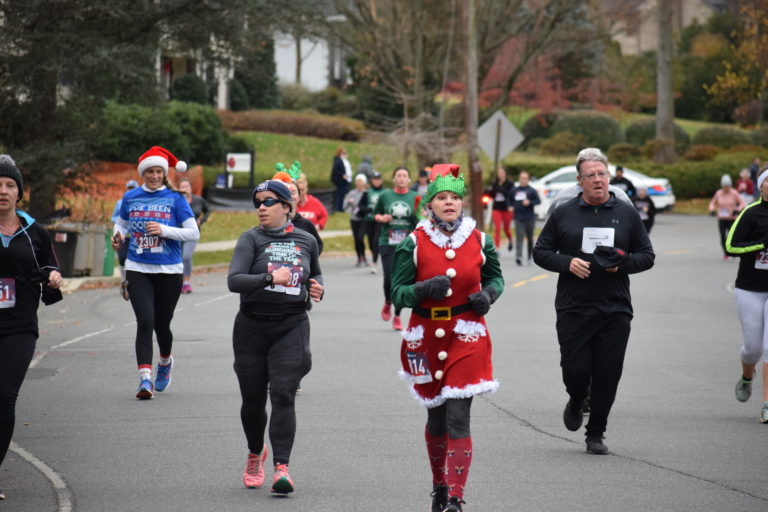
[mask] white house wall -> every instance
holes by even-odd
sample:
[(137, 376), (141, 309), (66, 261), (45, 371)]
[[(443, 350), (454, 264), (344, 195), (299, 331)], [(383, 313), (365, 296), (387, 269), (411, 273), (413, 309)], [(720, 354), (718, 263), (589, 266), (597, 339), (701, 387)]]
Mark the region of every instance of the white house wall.
[[(301, 47), (304, 58), (301, 71), (301, 85), (312, 91), (319, 91), (328, 87), (329, 83), (328, 74), (329, 53), (328, 44), (322, 40), (316, 41), (302, 40)], [(278, 34), (275, 39), (275, 51), (276, 71), (279, 84), (291, 84), (295, 83), (296, 55), (295, 40), (289, 36)]]

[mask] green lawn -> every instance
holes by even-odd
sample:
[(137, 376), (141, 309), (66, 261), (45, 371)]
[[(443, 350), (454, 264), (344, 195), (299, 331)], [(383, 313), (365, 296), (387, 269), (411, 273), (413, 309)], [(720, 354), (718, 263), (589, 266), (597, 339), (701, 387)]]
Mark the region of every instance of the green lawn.
[[(221, 210), (213, 212), (201, 230), (200, 242), (209, 242), (230, 240), (234, 240), (238, 239), (241, 233), (259, 224), (256, 212), (234, 212)], [(325, 230), (350, 230), (349, 216), (345, 213), (335, 213), (329, 217)]]

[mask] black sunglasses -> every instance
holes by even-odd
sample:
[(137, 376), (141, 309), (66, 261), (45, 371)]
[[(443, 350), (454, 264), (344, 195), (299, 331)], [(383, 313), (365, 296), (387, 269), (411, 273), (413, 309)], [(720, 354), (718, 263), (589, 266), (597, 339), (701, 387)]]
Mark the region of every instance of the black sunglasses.
[(267, 207), (271, 207), (278, 203), (287, 204), (283, 201), (275, 198), (271, 198), (271, 197), (264, 200), (254, 199), (253, 202), (256, 209), (261, 208), (259, 207), (263, 204)]

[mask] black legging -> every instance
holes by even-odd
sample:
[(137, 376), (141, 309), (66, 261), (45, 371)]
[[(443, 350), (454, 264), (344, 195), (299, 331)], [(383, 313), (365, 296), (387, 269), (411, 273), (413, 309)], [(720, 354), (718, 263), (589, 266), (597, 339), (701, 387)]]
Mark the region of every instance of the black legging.
[(15, 423), (15, 406), (19, 391), (34, 353), (37, 337), (33, 334), (14, 334), (6, 336), (0, 336), (0, 464), (2, 464), (11, 440)]
[(350, 220), (351, 227), (354, 239), (354, 244), (356, 253), (359, 260), (365, 260), (365, 248), (364, 239), (365, 233), (363, 224), (365, 223), (361, 220)]
[(172, 352), (173, 335), (170, 329), (170, 325), (180, 294), (183, 278), (182, 274), (146, 273), (134, 271), (128, 271), (126, 276), (129, 286), (130, 301), (136, 316), (137, 323), (136, 342), (135, 340), (137, 362), (139, 366), (151, 365), (153, 352), (152, 336), (155, 331), (161, 356), (170, 356)]
[(269, 421), (269, 432), (274, 464), (288, 464), (296, 432), (295, 395), (300, 381), (311, 369), (311, 355), (309, 345), (310, 326), (307, 314), (303, 313), (288, 316), (284, 319), (272, 320), (256, 320), (238, 312), (233, 331), (234, 368), (238, 379), (242, 398), (241, 419), (249, 450), (253, 454), (261, 453), (264, 443), (264, 434), (267, 423), (266, 401), (268, 393), (271, 404), (271, 417)]
[(719, 230), (721, 247), (725, 256), (729, 256), (726, 249), (726, 240), (728, 233), (732, 226), (735, 221), (734, 220), (718, 219), (718, 226)]
[(379, 255), (379, 243), (380, 225), (377, 221), (363, 221), (363, 233), (368, 239), (368, 244), (372, 254), (374, 264), (377, 263)]
[(433, 436), (440, 437), (448, 433), (449, 439), (462, 439), (470, 437), (470, 413), (472, 397), (460, 399), (449, 399), (441, 405), (427, 410), (428, 414), (426, 429)]
[[(386, 303), (391, 303), (391, 283), (393, 263), (396, 246), (383, 245), (379, 249), (382, 261), (383, 275), (383, 284), (385, 299)], [(395, 307), (395, 316), (400, 316), (401, 308)]]

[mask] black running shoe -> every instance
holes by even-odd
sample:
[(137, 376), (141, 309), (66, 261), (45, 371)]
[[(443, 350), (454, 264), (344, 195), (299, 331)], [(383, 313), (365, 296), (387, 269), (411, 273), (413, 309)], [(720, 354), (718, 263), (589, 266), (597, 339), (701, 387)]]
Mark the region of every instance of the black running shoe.
[(466, 503), (460, 498), (453, 496), (449, 499), (448, 505), (444, 508), (442, 512), (462, 512), (462, 504)]
[(576, 403), (572, 399), (567, 402), (563, 412), (563, 422), (567, 429), (571, 431), (578, 431), (583, 422), (583, 408), (582, 410), (583, 401)]
[(608, 448), (603, 442), (603, 437), (596, 435), (588, 435), (586, 438), (586, 449), (587, 453), (599, 455), (606, 455), (610, 453)]
[(432, 501), (431, 512), (443, 512), (448, 502), (448, 487), (445, 485), (439, 485), (435, 486), (433, 492), (429, 495), (433, 498)]

